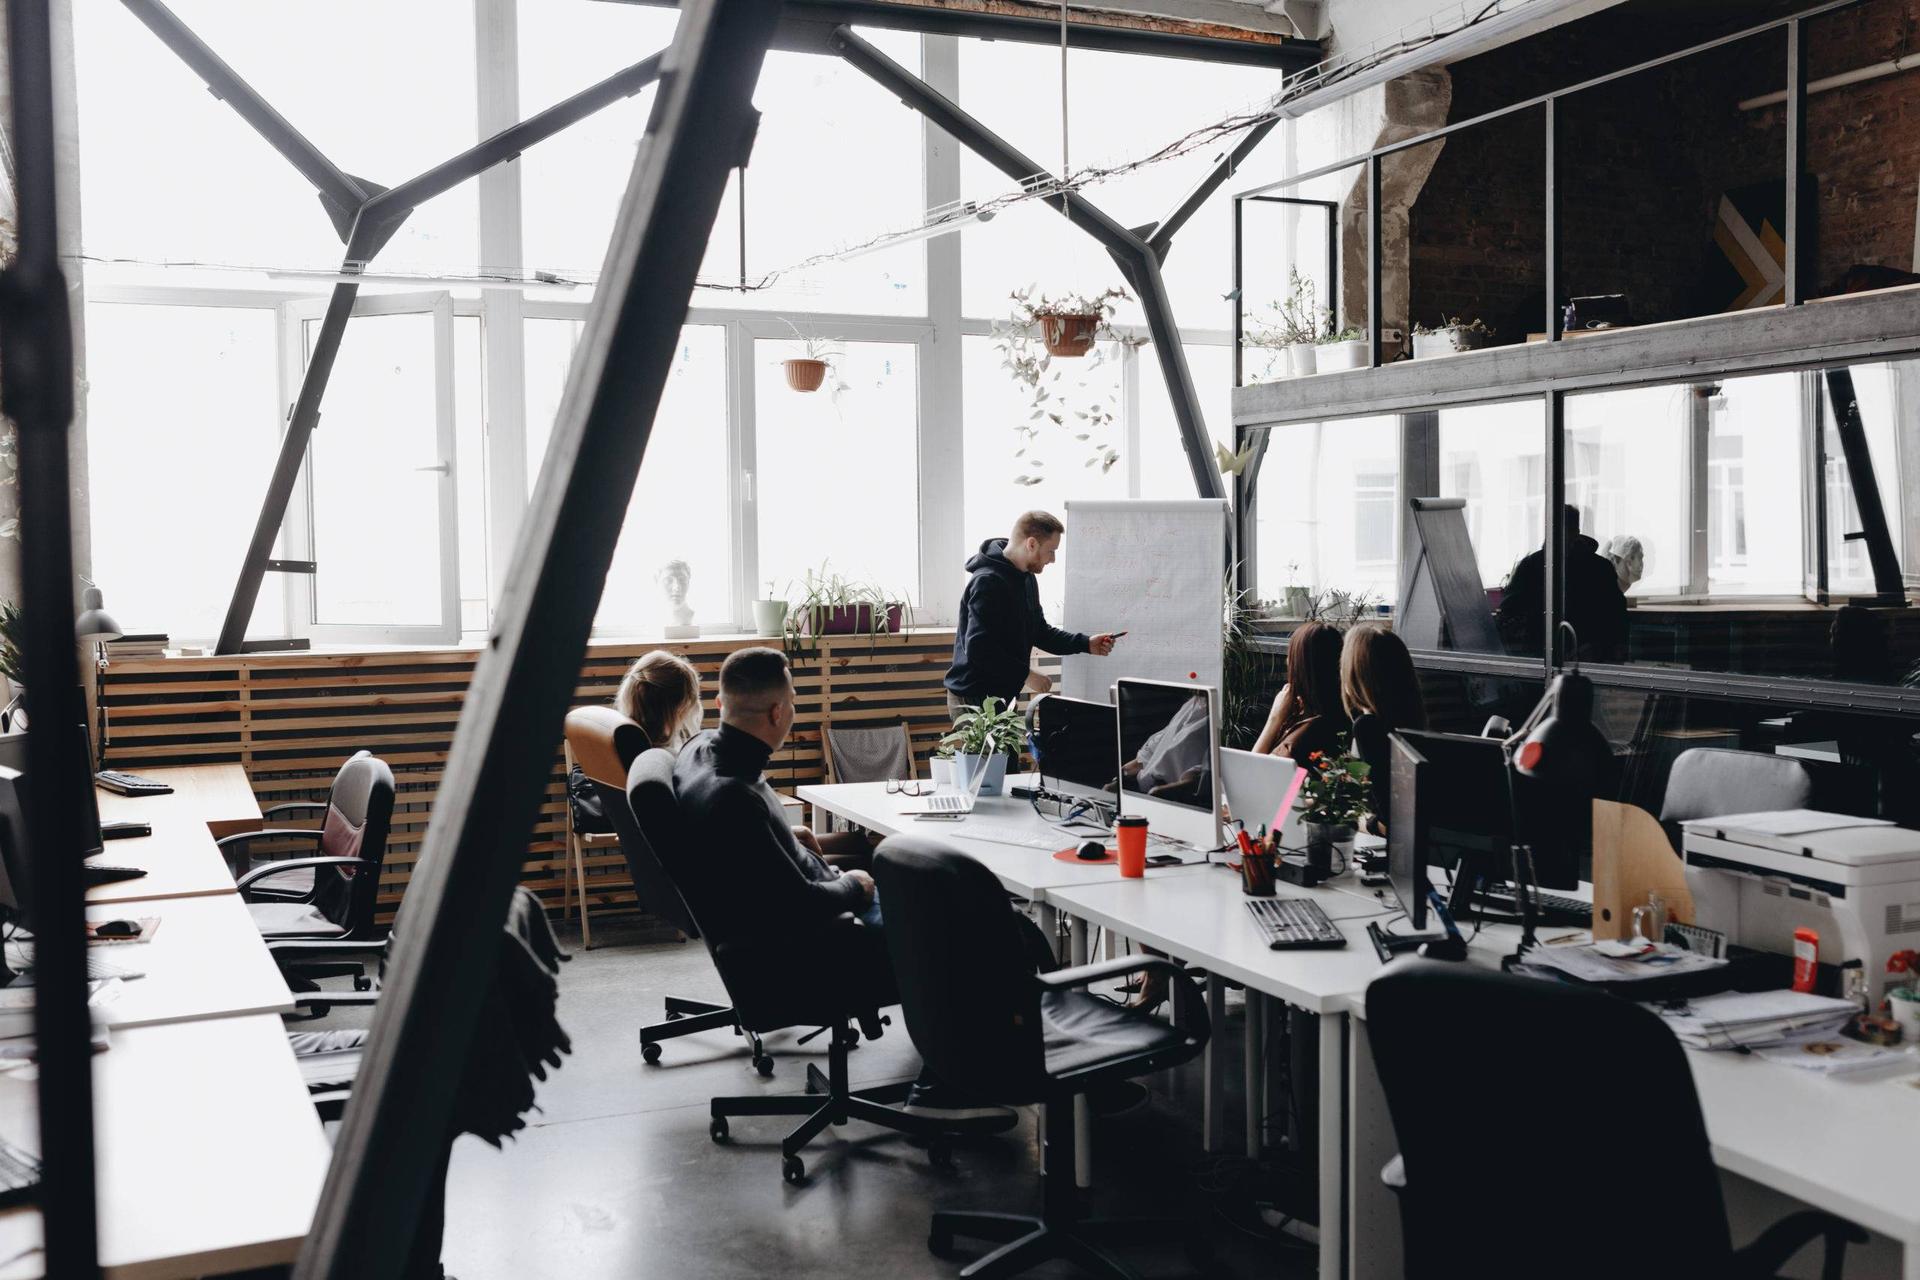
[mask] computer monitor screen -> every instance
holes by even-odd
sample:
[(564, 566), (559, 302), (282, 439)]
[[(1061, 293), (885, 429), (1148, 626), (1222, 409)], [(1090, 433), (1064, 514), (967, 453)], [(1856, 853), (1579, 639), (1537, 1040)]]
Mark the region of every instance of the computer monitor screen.
[(1114, 790), (1117, 747), (1116, 711), (1112, 705), (1054, 695), (1044, 695), (1034, 700), (1030, 712), (1030, 742), (1040, 774), (1046, 779), (1095, 792)]
[(1219, 749), (1213, 688), (1124, 678), (1116, 683), (1117, 740), (1122, 812), (1147, 815), (1151, 827), (1169, 837), (1207, 849), (1219, 844)]
[(1424, 929), (1426, 921), (1428, 889), (1424, 834), (1421, 826), (1423, 790), (1427, 777), (1427, 761), (1419, 749), (1404, 736), (1394, 732), (1389, 739), (1390, 801), (1388, 832), (1388, 871), (1391, 887), (1414, 932)]
[(26, 918), (30, 890), (27, 833), (22, 795), (25, 774), (18, 770), (0, 763), (0, 909), (15, 919)]
[[(78, 837), (83, 856), (91, 856), (100, 852), (103, 846), (96, 793), (91, 781), (93, 773), (90, 735), (85, 724), (76, 726), (72, 738), (75, 767), (89, 780), (83, 791), (82, 802), (75, 815), (80, 828)], [(0, 734), (0, 765), (24, 774), (28, 772), (27, 753), (28, 733)]]

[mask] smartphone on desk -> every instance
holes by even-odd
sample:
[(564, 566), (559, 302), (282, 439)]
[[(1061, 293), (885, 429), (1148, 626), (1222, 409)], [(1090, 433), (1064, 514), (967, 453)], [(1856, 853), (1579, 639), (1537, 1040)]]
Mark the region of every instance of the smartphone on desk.
[(1175, 855), (1162, 853), (1148, 856), (1145, 860), (1145, 866), (1173, 866), (1182, 865), (1182, 859)]

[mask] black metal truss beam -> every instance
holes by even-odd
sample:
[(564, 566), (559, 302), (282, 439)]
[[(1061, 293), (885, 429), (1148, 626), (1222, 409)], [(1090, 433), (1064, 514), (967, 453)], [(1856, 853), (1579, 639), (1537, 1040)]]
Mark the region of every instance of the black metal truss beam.
[[(1214, 460), (1197, 393), (1161, 275), (1158, 256), (1146, 240), (1116, 222), (1078, 192), (1069, 190), (1045, 200), (1107, 249), (1141, 300), (1199, 497), (1220, 499), (1227, 496)], [(844, 26), (832, 34), (833, 51), (1016, 182), (1033, 189), (1049, 189), (1058, 181), (1046, 170), (951, 101)]]
[(575, 688), (577, 672), (729, 171), (747, 148), (757, 119), (750, 100), (779, 9), (778, 0), (691, 0), (680, 20), (588, 318), (494, 623), (461, 716), (431, 823), (396, 930), (386, 983), (314, 1223), (294, 1273), (303, 1280), (378, 1280), (402, 1273), (417, 1215), (446, 1147), (454, 1088), (471, 1052), (488, 1052), (474, 1037), (501, 930), (546, 782), (552, 744)]
[(1279, 123), (1278, 116), (1256, 123), (1226, 156), (1217, 161), (1165, 218), (1148, 228), (1140, 229), (1148, 245), (1163, 264), (1171, 246), (1172, 239), (1237, 169)]
[[(773, 47), (785, 52), (830, 53), (832, 32), (841, 25), (1058, 46), (1062, 37), (1058, 19), (873, 0), (788, 0)], [(1070, 48), (1270, 68), (1291, 74), (1321, 62), (1324, 56), (1320, 42), (1293, 37), (1243, 39), (1085, 21), (1069, 14), (1066, 38)], [(677, 7), (680, 0), (628, 0), (653, 7)]]
[(1906, 591), (1898, 556), (1876, 478), (1875, 468), (1856, 394), (1851, 369), (1842, 367), (1824, 370), (1827, 391), (1834, 411), (1833, 423), (1847, 465), (1850, 486), (1861, 521), (1861, 530), (1846, 537), (1865, 541), (1877, 598), (1890, 603), (1905, 604)]
[[(655, 54), (504, 130), (392, 189), (342, 172), (158, 0), (121, 0), (124, 4), (313, 185), (346, 246), (342, 272), (361, 272), (419, 205), (499, 164), (516, 159), (522, 151), (656, 81), (661, 75), (661, 55)], [(356, 283), (336, 285), (302, 380), (215, 649), (220, 655), (241, 652), (265, 573), (281, 564), (272, 554), (304, 460), (358, 290)]]
[(87, 721), (76, 656), (69, 461), (74, 385), (71, 314), (58, 252), (50, 5), (15, 2), (5, 11), (19, 236), (17, 258), (0, 276), (0, 408), (17, 428), (20, 557), (24, 630), (21, 642), (29, 714), (40, 730), (27, 736), (27, 771), (34, 785), (24, 796), (31, 883), (19, 887), (32, 904), (35, 932), (35, 1022), (45, 1268), (47, 1276), (90, 1278), (98, 1274), (90, 1015), (86, 983), (82, 835), (74, 816), (86, 811), (92, 781), (73, 753), (71, 734)]

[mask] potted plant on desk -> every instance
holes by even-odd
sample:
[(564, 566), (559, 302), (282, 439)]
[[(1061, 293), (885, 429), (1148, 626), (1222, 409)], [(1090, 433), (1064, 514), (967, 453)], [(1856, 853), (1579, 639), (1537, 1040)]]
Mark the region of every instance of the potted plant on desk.
[(953, 748), (953, 783), (960, 790), (970, 790), (977, 772), (984, 769), (986, 776), (979, 789), (980, 796), (1002, 795), (1009, 756), (1020, 749), (1024, 736), (1024, 719), (1012, 703), (1002, 707), (997, 698), (987, 697), (980, 705), (967, 707), (956, 717), (954, 729), (941, 742)]
[(1343, 859), (1351, 856), (1357, 825), (1370, 800), (1369, 781), (1370, 768), (1365, 762), (1344, 753), (1344, 740), (1341, 753), (1312, 752), (1306, 764), (1306, 776), (1301, 787), (1303, 819), (1308, 835), (1308, 865), (1326, 873), (1331, 873), (1333, 852), (1338, 849)]

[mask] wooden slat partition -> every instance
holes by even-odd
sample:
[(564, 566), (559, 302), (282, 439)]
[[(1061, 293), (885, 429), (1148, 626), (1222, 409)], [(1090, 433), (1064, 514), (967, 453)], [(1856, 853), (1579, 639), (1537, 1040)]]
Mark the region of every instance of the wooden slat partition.
[[(371, 749), (393, 768), (398, 789), (380, 901), (389, 920), (412, 874), (479, 649), (472, 646), (432, 650), (404, 649), (121, 660), (105, 673), (102, 697), (110, 723), (103, 754), (105, 765), (130, 770), (172, 764), (238, 762), (244, 766), (262, 807), (294, 800), (323, 800), (339, 763), (356, 750)], [(771, 767), (770, 780), (783, 793), (824, 778), (821, 723), (908, 722), (920, 770), (948, 723), (942, 679), (951, 661), (951, 630), (916, 630), (895, 636), (828, 637), (812, 651), (792, 655), (799, 698), (795, 731)], [(701, 673), (709, 728), (715, 723), (718, 669), (728, 653), (766, 641), (746, 636), (683, 642), (594, 642), (584, 657), (575, 699), (581, 704), (609, 702), (628, 664), (645, 652), (665, 647), (690, 659)], [(523, 881), (555, 910), (563, 904), (567, 810), (560, 747), (556, 740), (551, 782), (524, 864)], [(597, 857), (587, 871), (589, 893), (596, 905), (634, 902), (618, 855)]]

